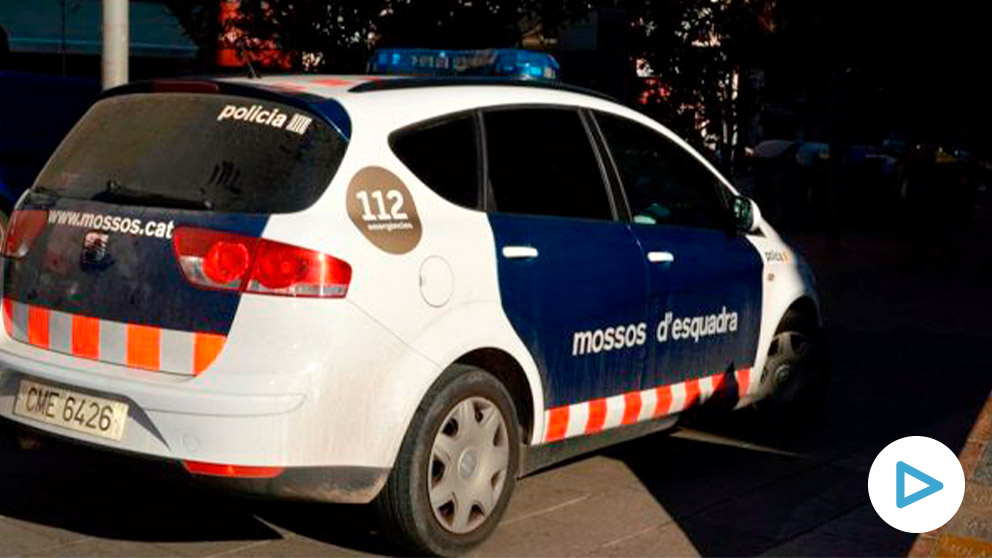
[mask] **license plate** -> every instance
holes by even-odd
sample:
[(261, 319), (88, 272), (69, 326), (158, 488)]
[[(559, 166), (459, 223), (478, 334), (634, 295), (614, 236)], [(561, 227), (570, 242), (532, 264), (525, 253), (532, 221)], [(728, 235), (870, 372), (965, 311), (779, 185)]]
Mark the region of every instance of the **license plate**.
[(21, 379), (13, 414), (49, 424), (117, 441), (122, 439), (128, 413), (129, 404), (77, 392), (68, 389)]

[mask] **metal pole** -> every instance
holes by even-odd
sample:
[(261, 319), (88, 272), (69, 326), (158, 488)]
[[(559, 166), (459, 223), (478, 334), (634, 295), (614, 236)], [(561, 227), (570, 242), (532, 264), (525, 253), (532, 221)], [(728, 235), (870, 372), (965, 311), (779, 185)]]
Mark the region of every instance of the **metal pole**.
[(102, 5), (102, 73), (104, 90), (128, 82), (129, 30), (128, 0), (103, 0)]
[(61, 30), (60, 48), (61, 66), (61, 74), (63, 77), (67, 75), (67, 50), (66, 39), (67, 25), (66, 0), (61, 0), (61, 18), (60, 22)]

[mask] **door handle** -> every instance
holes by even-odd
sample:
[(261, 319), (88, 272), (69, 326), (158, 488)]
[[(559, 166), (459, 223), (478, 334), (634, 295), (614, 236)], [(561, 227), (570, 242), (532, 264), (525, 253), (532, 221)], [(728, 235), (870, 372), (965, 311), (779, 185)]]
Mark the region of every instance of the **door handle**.
[(671, 252), (663, 251), (652, 251), (647, 253), (647, 258), (649, 262), (656, 263), (672, 263), (676, 260), (674, 256)]
[(529, 246), (504, 246), (502, 249), (502, 256), (508, 259), (530, 259), (537, 258), (539, 254), (538, 250), (536, 248)]

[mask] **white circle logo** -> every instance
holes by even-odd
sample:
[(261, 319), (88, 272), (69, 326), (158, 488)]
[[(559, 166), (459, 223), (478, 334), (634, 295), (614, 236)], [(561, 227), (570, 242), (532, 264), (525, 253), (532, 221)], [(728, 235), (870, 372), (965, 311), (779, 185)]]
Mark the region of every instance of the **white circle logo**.
[(904, 532), (921, 533), (934, 530), (944, 525), (956, 514), (962, 502), (965, 489), (965, 480), (963, 470), (955, 454), (946, 446), (937, 440), (920, 436), (909, 436), (891, 443), (880, 452), (872, 464), (868, 478), (868, 490), (871, 503), (880, 517), (891, 526)]

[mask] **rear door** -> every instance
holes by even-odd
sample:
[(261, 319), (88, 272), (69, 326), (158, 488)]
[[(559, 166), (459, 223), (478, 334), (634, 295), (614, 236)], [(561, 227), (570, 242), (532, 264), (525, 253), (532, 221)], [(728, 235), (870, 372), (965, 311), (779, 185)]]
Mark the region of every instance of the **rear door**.
[[(760, 326), (762, 263), (757, 251), (745, 237), (734, 232), (728, 203), (729, 193), (716, 176), (684, 148), (650, 128), (628, 119), (604, 113), (595, 113), (595, 119), (605, 139), (619, 175), (631, 217), (630, 229), (639, 242), (648, 269), (652, 332), (651, 350), (642, 380), (643, 388), (649, 388), (750, 368), (754, 361)], [(734, 373), (725, 377), (733, 381)]]
[[(271, 214), (304, 210), (318, 199), (331, 181), (347, 146), (347, 139), (329, 122), (302, 107), (272, 100), (223, 94), (174, 92), (126, 94), (107, 98), (94, 105), (57, 150), (16, 212), (2, 264), (5, 321), (13, 338), (46, 349), (113, 363), (191, 375), (208, 366), (225, 342), (240, 300), (241, 291), (195, 286), (184, 276), (175, 241), (181, 230), (202, 229), (259, 238)], [(191, 242), (208, 237), (190, 235)]]
[[(593, 147), (583, 116), (570, 108), (513, 108), (483, 112), (489, 184), (495, 211), (489, 213), (496, 244), (502, 304), (511, 323), (533, 355), (544, 380), (546, 406), (550, 408), (619, 394), (638, 388), (648, 340), (645, 309), (647, 286), (643, 257), (634, 238), (623, 223), (617, 222), (599, 158)], [(587, 425), (594, 432), (603, 422), (592, 418)], [(549, 439), (564, 436), (566, 432), (549, 433)]]

